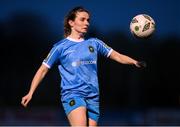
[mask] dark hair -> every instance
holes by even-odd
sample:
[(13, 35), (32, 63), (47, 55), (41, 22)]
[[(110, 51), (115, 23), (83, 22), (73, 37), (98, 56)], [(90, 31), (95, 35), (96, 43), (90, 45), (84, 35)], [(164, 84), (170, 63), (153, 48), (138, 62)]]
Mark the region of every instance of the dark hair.
[(64, 37), (66, 37), (71, 34), (71, 27), (68, 22), (70, 21), (68, 20), (70, 20), (74, 21), (76, 17), (77, 12), (88, 12), (86, 13), (90, 14), (88, 10), (87, 10), (81, 6), (79, 6), (74, 8), (70, 11), (69, 12), (65, 17), (64, 22)]

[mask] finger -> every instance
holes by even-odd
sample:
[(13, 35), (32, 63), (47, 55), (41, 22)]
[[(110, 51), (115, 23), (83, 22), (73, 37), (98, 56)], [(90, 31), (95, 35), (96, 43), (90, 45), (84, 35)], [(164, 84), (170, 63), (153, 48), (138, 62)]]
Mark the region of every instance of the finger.
[(24, 98), (23, 98), (21, 102), (21, 103), (25, 108), (27, 106), (27, 102), (28, 100)]
[(25, 100), (22, 100), (21, 104), (24, 106), (25, 106)]
[(24, 104), (24, 100), (25, 101), (22, 97), (21, 104)]
[(138, 67), (146, 68), (145, 67), (147, 66), (145, 61), (140, 61), (137, 63)]
[(27, 100), (24, 105), (25, 105), (26, 108), (27, 106), (27, 105), (29, 102), (29, 100)]

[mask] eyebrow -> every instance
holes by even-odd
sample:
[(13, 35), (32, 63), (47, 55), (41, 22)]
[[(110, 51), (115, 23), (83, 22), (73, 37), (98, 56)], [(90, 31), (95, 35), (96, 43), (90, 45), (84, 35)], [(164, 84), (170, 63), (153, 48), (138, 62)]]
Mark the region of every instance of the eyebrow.
[(90, 18), (82, 17), (78, 17), (81, 19), (87, 19), (89, 22)]

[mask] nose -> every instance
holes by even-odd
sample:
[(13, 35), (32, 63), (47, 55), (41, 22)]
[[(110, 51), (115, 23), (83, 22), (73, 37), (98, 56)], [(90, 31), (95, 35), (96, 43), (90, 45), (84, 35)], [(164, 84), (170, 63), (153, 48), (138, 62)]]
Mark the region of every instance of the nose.
[(89, 21), (86, 20), (85, 23), (86, 26), (89, 26)]

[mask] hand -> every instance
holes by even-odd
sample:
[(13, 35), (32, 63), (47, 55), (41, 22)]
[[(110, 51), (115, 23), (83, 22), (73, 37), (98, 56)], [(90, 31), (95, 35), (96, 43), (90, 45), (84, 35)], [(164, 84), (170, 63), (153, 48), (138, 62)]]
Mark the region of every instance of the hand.
[(145, 61), (137, 61), (135, 65), (137, 67), (142, 68), (146, 68), (147, 65)]
[(28, 94), (22, 98), (21, 104), (25, 107), (27, 107), (27, 103), (28, 104), (32, 97), (32, 95), (30, 94)]

